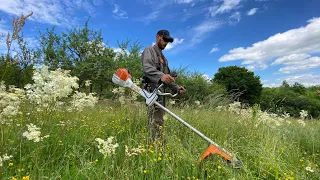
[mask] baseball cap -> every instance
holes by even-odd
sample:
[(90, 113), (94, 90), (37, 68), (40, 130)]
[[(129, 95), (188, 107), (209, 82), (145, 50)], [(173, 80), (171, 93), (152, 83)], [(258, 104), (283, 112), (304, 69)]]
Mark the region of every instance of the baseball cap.
[(164, 29), (162, 30), (160, 30), (156, 33), (159, 35), (163, 37), (164, 41), (169, 42), (173, 42), (174, 40), (170, 35), (169, 31)]

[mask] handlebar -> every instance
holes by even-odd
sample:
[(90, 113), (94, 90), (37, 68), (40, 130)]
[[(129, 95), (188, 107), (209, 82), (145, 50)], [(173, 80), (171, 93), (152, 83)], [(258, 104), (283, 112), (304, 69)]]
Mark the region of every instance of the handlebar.
[(158, 95), (162, 95), (166, 96), (167, 95), (172, 97), (176, 97), (179, 93), (179, 90), (178, 92), (174, 94), (168, 93), (163, 93), (159, 90), (164, 84), (163, 83), (156, 89), (158, 89), (157, 92)]

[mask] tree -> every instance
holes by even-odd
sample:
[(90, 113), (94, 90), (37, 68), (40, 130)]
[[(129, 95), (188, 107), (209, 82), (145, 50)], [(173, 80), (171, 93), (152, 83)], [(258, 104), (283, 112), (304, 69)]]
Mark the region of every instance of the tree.
[(245, 68), (243, 67), (233, 66), (229, 66), (227, 67), (223, 67), (219, 68), (218, 72), (214, 75), (213, 82), (216, 82), (220, 84), (223, 84), (230, 94), (231, 93), (241, 93), (239, 97), (239, 100), (244, 103), (248, 103), (252, 105), (259, 102), (262, 91), (262, 85), (259, 76), (255, 76), (253, 72), (249, 71)]
[(296, 82), (292, 87), (292, 90), (295, 92), (300, 94), (301, 95), (306, 93), (306, 88), (301, 84)]

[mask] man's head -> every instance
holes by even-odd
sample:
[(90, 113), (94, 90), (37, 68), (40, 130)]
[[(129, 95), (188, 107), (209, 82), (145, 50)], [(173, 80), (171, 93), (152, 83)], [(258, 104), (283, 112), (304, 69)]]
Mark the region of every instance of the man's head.
[(169, 31), (167, 30), (160, 30), (157, 32), (156, 39), (156, 44), (161, 50), (165, 49), (166, 45), (170, 42), (173, 42), (173, 38), (170, 35)]

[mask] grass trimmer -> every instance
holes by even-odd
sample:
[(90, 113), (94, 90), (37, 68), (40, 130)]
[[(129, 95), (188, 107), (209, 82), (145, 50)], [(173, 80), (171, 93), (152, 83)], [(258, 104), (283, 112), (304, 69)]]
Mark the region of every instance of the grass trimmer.
[(156, 105), (168, 113), (176, 119), (201, 137), (205, 140), (209, 142), (210, 144), (209, 146), (199, 159), (198, 162), (199, 162), (206, 158), (210, 155), (216, 154), (222, 156), (227, 162), (232, 163), (233, 167), (236, 168), (240, 168), (242, 163), (233, 156), (230, 153), (206, 136), (179, 117), (166, 108), (158, 102), (156, 101), (158, 97), (158, 95), (169, 95), (173, 97), (175, 97), (177, 94), (172, 95), (171, 93), (162, 93), (159, 89), (164, 85), (162, 84), (152, 92), (148, 92), (147, 90), (143, 89), (142, 89), (133, 83), (131, 78), (132, 78), (127, 69), (123, 68), (119, 68), (113, 75), (112, 79), (113, 83), (123, 87), (127, 87), (144, 97), (148, 106), (150, 106), (154, 104)]

